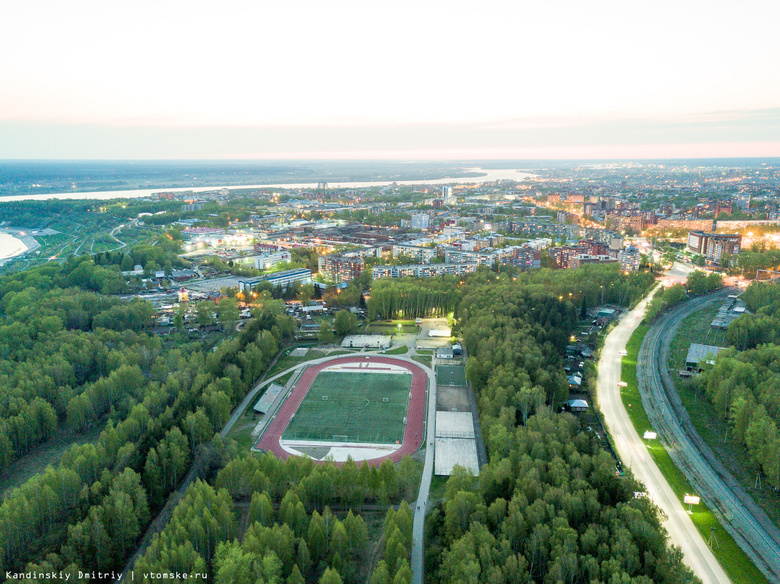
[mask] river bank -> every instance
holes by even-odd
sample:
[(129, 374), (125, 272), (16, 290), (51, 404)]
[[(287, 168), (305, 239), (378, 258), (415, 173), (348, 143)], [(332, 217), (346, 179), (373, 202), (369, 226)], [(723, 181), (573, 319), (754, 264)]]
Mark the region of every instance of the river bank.
[(9, 227), (0, 228), (0, 266), (2, 266), (10, 259), (33, 251), (41, 246), (34, 237), (26, 230)]
[[(49, 200), (53, 199), (70, 200), (88, 199), (101, 200), (124, 198), (139, 198), (152, 196), (162, 192), (169, 193), (190, 192), (194, 193), (215, 191), (223, 189), (259, 189), (268, 188), (297, 190), (302, 189), (317, 189), (320, 183), (316, 182), (284, 183), (246, 185), (240, 184), (204, 187), (164, 188), (81, 192), (66, 192), (35, 195), (14, 195), (0, 198), (0, 203), (7, 202), (29, 200)], [(414, 180), (380, 181), (337, 182), (327, 182), (328, 188), (364, 188), (388, 186), (467, 184), (478, 184), (500, 180), (509, 180), (520, 181), (534, 177), (537, 175), (515, 169), (492, 169), (472, 168), (465, 170), (482, 173), (483, 176)]]

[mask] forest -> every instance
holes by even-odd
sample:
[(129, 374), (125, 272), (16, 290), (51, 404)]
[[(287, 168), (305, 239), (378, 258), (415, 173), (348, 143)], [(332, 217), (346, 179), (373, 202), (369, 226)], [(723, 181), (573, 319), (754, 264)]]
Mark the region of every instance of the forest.
[(466, 473), (456, 474), (447, 481), (445, 499), (431, 514), (426, 525), (426, 576), (432, 583), (469, 582), (513, 583), (518, 582), (666, 583), (695, 582), (678, 549), (671, 549), (657, 510), (648, 498), (633, 496), (644, 488), (628, 475), (616, 477), (614, 457), (599, 448), (571, 414), (555, 414), (550, 406), (562, 400), (568, 391), (561, 363), (562, 351), (577, 320), (576, 308), (583, 300), (593, 302), (603, 289), (611, 301), (636, 302), (653, 282), (641, 275), (624, 277), (598, 269), (572, 287), (571, 271), (524, 275), (516, 280), (506, 275), (480, 274), (465, 281), (456, 313), (468, 357), (467, 374), (478, 396), (481, 425), (490, 463), (480, 470), (479, 480)]
[[(135, 576), (151, 573), (203, 573), (213, 582), (408, 584), (411, 580), (410, 557), (412, 512), (408, 505), (417, 491), (415, 465), (408, 457), (395, 466), (387, 462), (377, 468), (348, 462), (339, 466), (293, 457), (283, 462), (270, 455), (251, 455), (215, 434), (281, 348), (291, 343), (295, 326), (274, 301), (257, 308), (243, 330), (220, 342), (153, 337), (135, 324), (146, 318), (147, 305), (104, 295), (93, 285), (101, 264), (83, 259), (0, 278), (2, 320), (0, 342), (0, 419), (4, 465), (60, 432), (100, 431), (96, 441), (70, 447), (57, 466), (51, 466), (6, 495), (0, 504), (0, 570), (69, 573), (76, 582), (79, 569), (122, 571), (152, 519), (168, 504), (170, 519), (135, 564)], [(577, 275), (571, 271), (526, 273), (481, 271), (462, 280), (382, 281), (374, 284), (369, 303), (384, 315), (405, 312), (453, 314), (470, 357), (467, 374), (476, 391), (490, 460), (479, 479), (459, 473), (448, 481), (445, 496), (430, 516), (426, 570), (431, 582), (481, 581), (502, 582), (695, 582), (681, 563), (679, 552), (669, 548), (657, 513), (648, 500), (632, 497), (641, 487), (629, 477), (615, 477), (613, 458), (598, 447), (570, 414), (553, 414), (552, 409), (568, 392), (561, 359), (581, 306), (607, 302), (632, 305), (653, 285), (652, 274), (626, 275), (604, 266), (590, 266)], [(183, 493), (178, 489), (190, 470), (196, 478)]]
[[(213, 436), (224, 424), (231, 411), (275, 355), (280, 344), (290, 341), (295, 329), (291, 319), (279, 313), (259, 314), (234, 338), (212, 347), (205, 340), (192, 343), (180, 338), (164, 344), (159, 338), (132, 330), (132, 324), (142, 322), (150, 307), (142, 302), (125, 302), (90, 291), (90, 278), (71, 277), (80, 268), (99, 269), (92, 260), (80, 258), (64, 265), (40, 267), (0, 279), (3, 318), (0, 337), (0, 451), (4, 465), (29, 451), (34, 444), (46, 441), (61, 429), (78, 433), (93, 428), (103, 428), (96, 442), (71, 446), (56, 468), (51, 466), (7, 495), (0, 505), (0, 569), (19, 569), (42, 558), (58, 569), (71, 564), (114, 568), (121, 565), (153, 513), (157, 511), (195, 461), (204, 478), (217, 471), (230, 449)], [(114, 323), (122, 331), (102, 327)]]
[(780, 287), (771, 282), (753, 282), (742, 295), (751, 314), (745, 314), (731, 323), (727, 331), (728, 339), (740, 352), (732, 350), (719, 353), (713, 366), (707, 368), (695, 381), (696, 386), (713, 404), (734, 433), (737, 440), (746, 446), (752, 464), (774, 489), (780, 489), (780, 381), (780, 347), (778, 343), (778, 312), (780, 308)]

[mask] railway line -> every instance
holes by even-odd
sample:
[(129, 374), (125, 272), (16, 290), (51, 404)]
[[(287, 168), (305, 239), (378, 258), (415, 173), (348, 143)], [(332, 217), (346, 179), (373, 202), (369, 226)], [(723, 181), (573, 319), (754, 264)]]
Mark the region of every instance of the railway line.
[(721, 463), (695, 430), (678, 394), (667, 365), (671, 342), (682, 321), (688, 316), (715, 302), (721, 301), (731, 290), (725, 290), (692, 300), (674, 308), (653, 325), (646, 335), (639, 352), (638, 379), (644, 407), (653, 426), (665, 443), (671, 458), (697, 490), (703, 501), (711, 507), (733, 538), (771, 582), (780, 582), (780, 531)]

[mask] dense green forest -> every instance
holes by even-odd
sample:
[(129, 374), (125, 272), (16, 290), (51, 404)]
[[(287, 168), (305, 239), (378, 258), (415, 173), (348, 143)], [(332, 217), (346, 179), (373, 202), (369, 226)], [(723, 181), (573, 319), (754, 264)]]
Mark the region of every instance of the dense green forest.
[(680, 550), (670, 549), (657, 510), (648, 499), (633, 497), (642, 487), (629, 476), (616, 477), (614, 459), (596, 445), (571, 414), (554, 414), (549, 407), (564, 398), (568, 390), (561, 366), (561, 354), (577, 318), (576, 309), (582, 297), (593, 303), (605, 288), (611, 301), (636, 302), (653, 282), (642, 275), (624, 277), (600, 267), (572, 285), (572, 271), (525, 275), (516, 279), (485, 273), (466, 280), (458, 308), (464, 344), (470, 355), (466, 373), (478, 395), (481, 422), (490, 460), (476, 479), (464, 473), (449, 478), (444, 502), (433, 511), (427, 524), (426, 576), (433, 582), (514, 582), (673, 583), (697, 581), (682, 561)]
[(743, 296), (747, 306), (754, 313), (744, 315), (730, 324), (727, 332), (729, 340), (737, 349), (747, 349), (740, 352), (732, 350), (719, 353), (713, 366), (705, 370), (695, 381), (697, 388), (706, 395), (724, 418), (737, 439), (746, 446), (753, 466), (763, 474), (767, 483), (776, 489), (780, 488), (780, 352), (778, 332), (780, 325), (777, 316), (780, 312), (780, 288), (777, 284), (754, 282), (748, 287)]
[[(223, 426), (233, 408), (275, 355), (279, 344), (291, 339), (295, 328), (292, 319), (276, 312), (259, 312), (236, 337), (212, 347), (206, 340), (192, 343), (181, 337), (166, 342), (133, 328), (143, 328), (151, 309), (146, 303), (122, 301), (90, 291), (91, 275), (101, 269), (91, 259), (78, 259), (60, 266), (47, 266), (0, 279), (3, 318), (0, 337), (0, 422), (3, 426), (0, 441), (4, 464), (25, 453), (36, 443), (47, 440), (62, 426), (77, 432), (96, 426), (103, 427), (97, 442), (71, 447), (58, 466), (32, 478), (5, 498), (0, 505), (0, 569), (19, 569), (44, 557), (57, 569), (70, 564), (119, 568), (152, 513), (159, 508), (197, 458), (201, 475), (209, 477), (230, 457), (225, 446), (211, 437)], [(137, 520), (121, 523), (123, 537), (104, 538), (118, 530), (117, 522), (131, 512)]]
[(778, 344), (780, 340), (780, 286), (770, 282), (753, 282), (745, 291), (742, 297), (751, 313), (745, 314), (731, 323), (727, 331), (729, 342), (737, 348), (741, 350), (753, 348), (766, 343)]

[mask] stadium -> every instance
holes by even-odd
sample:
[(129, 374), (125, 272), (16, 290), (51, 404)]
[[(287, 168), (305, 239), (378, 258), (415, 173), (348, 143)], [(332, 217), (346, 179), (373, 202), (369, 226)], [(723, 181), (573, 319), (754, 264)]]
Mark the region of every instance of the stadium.
[(269, 451), (283, 459), (291, 455), (306, 456), (316, 460), (345, 461), (349, 455), (354, 460), (379, 464), (386, 458), (397, 463), (404, 455), (414, 453), (422, 445), (427, 382), (427, 373), (411, 361), (391, 357), (362, 356), (336, 357), (306, 368), (252, 450)]

